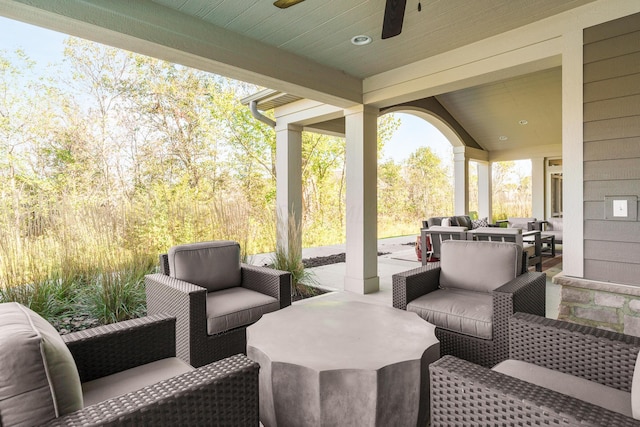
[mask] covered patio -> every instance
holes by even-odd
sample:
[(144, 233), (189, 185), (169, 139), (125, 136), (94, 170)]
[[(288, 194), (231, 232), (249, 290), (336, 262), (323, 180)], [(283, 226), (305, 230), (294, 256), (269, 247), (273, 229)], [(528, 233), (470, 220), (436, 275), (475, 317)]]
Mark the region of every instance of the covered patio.
[[(640, 3), (636, 0), (564, 0), (408, 1), (401, 35), (386, 39), (380, 37), (385, 4), (384, 0), (304, 1), (286, 9), (274, 8), (271, 1), (195, 0), (113, 0), (0, 0), (0, 15), (269, 88), (244, 101), (256, 116), (275, 128), (277, 149), (277, 183), (276, 208), (280, 217), (278, 245), (285, 248), (302, 215), (301, 136), (303, 131), (330, 133), (346, 137), (346, 261), (339, 288), (358, 296), (381, 292), (377, 242), (377, 117), (395, 111), (411, 112), (434, 124), (454, 145), (455, 177), (455, 215), (469, 213), (469, 162), (478, 162), (479, 217), (491, 217), (491, 164), (500, 160), (532, 159), (533, 216), (545, 220), (557, 213), (550, 202), (550, 176), (561, 164), (564, 231), (562, 272), (553, 279), (561, 288), (558, 318), (640, 337), (640, 204)], [(370, 44), (356, 45), (350, 40), (357, 36), (370, 36)], [(271, 109), (276, 120), (266, 119), (262, 113)]]
[[(633, 36), (640, 7), (634, 0), (511, 1), (468, 2), (455, 5), (426, 2), (407, 5), (402, 34), (388, 39), (379, 38), (385, 2), (352, 1), (320, 6), (306, 1), (284, 10), (266, 2), (253, 1), (242, 9), (230, 1), (184, 1), (97, 2), (1, 0), (0, 13), (4, 16), (267, 87), (265, 91), (246, 101), (257, 109), (274, 109), (277, 140), (277, 211), (300, 221), (300, 134), (304, 129), (344, 135), (347, 141), (346, 248), (348, 254), (343, 288), (354, 293), (370, 293), (379, 290), (376, 251), (376, 117), (390, 111), (408, 111), (429, 120), (451, 140), (455, 155), (455, 215), (468, 213), (468, 162), (478, 161), (479, 215), (491, 215), (491, 163), (502, 160), (532, 159), (533, 216), (541, 220), (551, 216), (549, 174), (561, 158), (564, 230), (563, 285), (591, 300), (595, 309), (618, 309), (595, 304), (594, 292), (625, 295), (623, 307), (638, 295), (640, 264), (636, 255), (640, 250), (640, 226), (637, 217), (609, 219), (604, 210), (613, 196), (637, 196), (638, 137), (636, 92), (638, 69)], [(626, 311), (615, 324), (606, 323), (617, 330), (640, 330), (640, 324)], [(562, 316), (585, 322), (602, 320), (599, 310), (580, 318), (570, 306)], [(352, 36), (368, 35), (373, 42), (360, 46), (351, 43)], [(280, 246), (287, 247), (287, 224), (282, 223), (278, 238)]]

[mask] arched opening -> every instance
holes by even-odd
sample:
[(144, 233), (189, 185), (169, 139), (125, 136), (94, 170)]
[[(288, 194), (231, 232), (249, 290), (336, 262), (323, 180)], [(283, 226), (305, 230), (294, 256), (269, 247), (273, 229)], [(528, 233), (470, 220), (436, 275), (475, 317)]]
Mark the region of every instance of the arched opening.
[(458, 134), (443, 120), (431, 112), (411, 107), (387, 110), (383, 114), (392, 114), (400, 121), (400, 125), (382, 147), (378, 164), (378, 237), (388, 237), (415, 233), (422, 221), (431, 216), (454, 215), (454, 173), (453, 146), (464, 146)]

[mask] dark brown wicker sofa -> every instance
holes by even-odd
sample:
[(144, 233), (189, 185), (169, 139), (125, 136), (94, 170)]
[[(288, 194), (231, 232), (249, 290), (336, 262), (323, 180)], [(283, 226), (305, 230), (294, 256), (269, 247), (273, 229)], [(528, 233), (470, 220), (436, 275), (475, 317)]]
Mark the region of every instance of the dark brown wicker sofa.
[(508, 319), (517, 311), (545, 315), (546, 274), (536, 272), (522, 272), (522, 248), (515, 243), (446, 240), (441, 244), (441, 262), (392, 275), (393, 297), (393, 307), (416, 312), (419, 316), (436, 326), (436, 336), (440, 341), (441, 355), (453, 355), (489, 367), (507, 358), (509, 349), (508, 336)]
[(215, 425), (258, 426), (258, 365), (241, 354), (194, 370), (175, 356), (175, 319), (166, 315), (151, 316), (95, 328), (62, 336), (44, 319), (29, 309), (17, 303), (2, 303), (0, 310), (0, 426), (46, 426), (180, 426)]
[(246, 353), (246, 327), (258, 320), (264, 314), (291, 305), (291, 273), (283, 271), (240, 263), (240, 245), (235, 241), (213, 241), (173, 246), (167, 254), (160, 255), (161, 274), (150, 274), (145, 277), (148, 314), (169, 313), (176, 318), (177, 356), (193, 366), (198, 367), (240, 353)]
[(640, 375), (636, 363), (640, 349), (640, 338), (517, 312), (510, 320), (510, 360), (499, 365), (493, 370), (449, 355), (430, 365), (432, 426), (471, 425), (491, 426), (495, 425), (640, 426)]

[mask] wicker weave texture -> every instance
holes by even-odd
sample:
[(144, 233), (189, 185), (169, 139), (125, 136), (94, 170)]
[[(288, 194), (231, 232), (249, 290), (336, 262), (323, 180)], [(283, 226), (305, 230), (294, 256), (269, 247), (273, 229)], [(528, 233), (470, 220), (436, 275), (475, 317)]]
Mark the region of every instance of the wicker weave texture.
[(431, 397), (431, 426), (547, 426), (551, 425), (566, 426), (639, 426), (640, 422), (622, 415), (579, 400), (491, 370), (485, 367), (451, 356), (446, 356), (430, 365)]
[(174, 357), (176, 353), (175, 342), (175, 318), (165, 314), (145, 317), (89, 329), (61, 336), (73, 355), (82, 382), (88, 381), (148, 363), (170, 357)]
[(281, 308), (291, 305), (291, 292), (292, 282), (291, 273), (279, 270), (245, 264), (242, 264), (241, 272), (242, 274), (242, 286), (248, 289), (268, 295), (279, 300)]
[(439, 262), (435, 262), (410, 270), (392, 275), (392, 300), (394, 308), (405, 310), (408, 303), (422, 295), (438, 289), (439, 277), (440, 271)]
[(628, 392), (629, 393), (637, 356), (640, 351), (640, 338), (567, 322), (549, 319), (524, 313), (518, 313), (510, 319), (510, 358), (524, 361), (586, 379)]
[(91, 406), (54, 420), (46, 425), (51, 426), (213, 426), (257, 426), (259, 422), (258, 381), (259, 365), (242, 355), (237, 355), (173, 378), (125, 395)]
[[(153, 274), (145, 276), (145, 281), (147, 304), (147, 311), (149, 315), (167, 313), (176, 318), (176, 355), (193, 366), (197, 366), (191, 362), (191, 338), (192, 334), (206, 335), (206, 289), (162, 274)], [(201, 322), (194, 322), (197, 318), (202, 319)]]
[[(193, 366), (198, 367), (240, 353), (246, 353), (246, 326), (241, 327), (214, 335), (207, 335), (206, 290), (199, 286), (162, 274), (149, 274), (145, 278), (148, 314), (168, 313), (176, 318), (176, 355)], [(291, 304), (291, 273), (268, 268), (241, 264), (242, 286), (278, 299), (282, 308)], [(161, 256), (161, 260), (164, 266), (166, 257)]]
[[(544, 315), (545, 309), (546, 277), (545, 273), (527, 272), (520, 275), (492, 292), (493, 314), (493, 327), (491, 340), (482, 339), (437, 327), (436, 336), (440, 341), (440, 347), (441, 355), (452, 355), (487, 367), (491, 367), (507, 358), (509, 353), (509, 318), (518, 311)], [(392, 276), (393, 296), (393, 307), (406, 310), (408, 303), (417, 298), (428, 293), (439, 289), (439, 280), (440, 270), (439, 263), (434, 263), (394, 275)]]

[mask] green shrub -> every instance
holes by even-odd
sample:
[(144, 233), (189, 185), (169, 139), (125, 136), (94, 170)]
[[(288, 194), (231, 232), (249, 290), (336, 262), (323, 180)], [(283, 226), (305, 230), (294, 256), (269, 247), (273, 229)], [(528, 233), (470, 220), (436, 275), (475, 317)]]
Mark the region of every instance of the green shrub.
[(0, 302), (16, 302), (30, 308), (48, 320), (52, 322), (73, 309), (75, 298), (75, 294), (70, 286), (66, 283), (58, 278), (53, 277), (35, 283), (17, 286), (5, 287), (0, 287)]
[(83, 305), (88, 313), (102, 324), (107, 324), (144, 316), (146, 312), (146, 300), (144, 284), (144, 276), (154, 271), (156, 263), (150, 259), (132, 260), (132, 262), (115, 270), (105, 270), (100, 272), (93, 278), (93, 282), (84, 288), (81, 300)]

